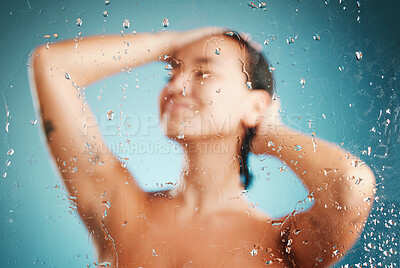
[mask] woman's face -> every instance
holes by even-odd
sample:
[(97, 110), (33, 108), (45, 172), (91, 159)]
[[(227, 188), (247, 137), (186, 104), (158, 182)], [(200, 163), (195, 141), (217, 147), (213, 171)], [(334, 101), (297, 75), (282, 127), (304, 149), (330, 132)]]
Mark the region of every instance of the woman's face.
[(187, 140), (212, 138), (213, 137), (239, 134), (242, 118), (245, 113), (245, 103), (250, 93), (246, 83), (246, 75), (244, 71), (245, 53), (244, 49), (240, 49), (239, 43), (227, 37), (221, 36), (217, 37), (208, 37), (187, 45), (173, 55), (172, 72), (169, 82), (160, 95), (160, 117), (163, 130), (169, 138)]

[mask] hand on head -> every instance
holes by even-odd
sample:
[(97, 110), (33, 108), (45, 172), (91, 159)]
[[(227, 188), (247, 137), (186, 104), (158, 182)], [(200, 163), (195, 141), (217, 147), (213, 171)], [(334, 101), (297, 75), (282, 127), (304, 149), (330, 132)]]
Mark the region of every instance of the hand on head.
[[(233, 32), (227, 28), (214, 26), (209, 26), (186, 31), (178, 32), (163, 32), (163, 34), (168, 34), (170, 43), (169, 50), (167, 54), (169, 55), (175, 51), (195, 41), (203, 38), (209, 36), (226, 35)], [(241, 38), (247, 42), (252, 48), (259, 52), (263, 51), (262, 50), (262, 45), (256, 41), (252, 40), (249, 34), (242, 32), (238, 33)]]

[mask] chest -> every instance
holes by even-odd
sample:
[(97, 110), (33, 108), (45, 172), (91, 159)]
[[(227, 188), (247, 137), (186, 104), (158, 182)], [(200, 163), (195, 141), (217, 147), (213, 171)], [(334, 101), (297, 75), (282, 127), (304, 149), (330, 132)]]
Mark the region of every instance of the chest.
[(271, 267), (284, 267), (280, 243), (276, 233), (264, 223), (251, 218), (236, 215), (215, 217), (199, 220), (186, 220), (178, 219), (171, 214), (158, 217), (147, 217), (134, 229), (126, 229), (119, 234), (117, 243), (119, 250), (119, 259), (120, 267), (239, 267), (264, 267), (267, 263)]

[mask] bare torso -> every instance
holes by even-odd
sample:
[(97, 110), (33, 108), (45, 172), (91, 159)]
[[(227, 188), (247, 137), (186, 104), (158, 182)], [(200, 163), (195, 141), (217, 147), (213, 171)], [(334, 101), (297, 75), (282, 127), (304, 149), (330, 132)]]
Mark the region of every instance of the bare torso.
[[(129, 215), (129, 211), (125, 211), (126, 222), (109, 222), (110, 226), (108, 243), (104, 248), (99, 259), (113, 263), (119, 267), (262, 267), (266, 266), (273, 267), (290, 267), (283, 252), (285, 248), (281, 238), (279, 224), (276, 224), (264, 214), (253, 209), (246, 211), (222, 211), (206, 216), (199, 216), (185, 217), (180, 211), (179, 202), (171, 198), (161, 195), (156, 196), (149, 194), (149, 202), (141, 208), (140, 215)], [(118, 256), (113, 262), (107, 256)], [(112, 221), (112, 214), (106, 217)]]

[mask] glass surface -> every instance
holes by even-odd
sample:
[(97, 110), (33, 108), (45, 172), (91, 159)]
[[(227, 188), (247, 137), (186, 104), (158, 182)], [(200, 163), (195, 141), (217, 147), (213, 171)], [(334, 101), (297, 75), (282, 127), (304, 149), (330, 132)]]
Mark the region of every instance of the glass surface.
[[(181, 31), (209, 25), (226, 27), (250, 34), (255, 41), (261, 44), (275, 76), (277, 96), (280, 100), (282, 121), (291, 128), (316, 136), (339, 145), (370, 166), (376, 177), (377, 191), (373, 207), (364, 231), (355, 245), (334, 267), (396, 267), (400, 266), (399, 255), (400, 193), (398, 165), (400, 161), (399, 73), (400, 41), (398, 33), (399, 17), (397, 13), (400, 7), (398, 1), (267, 1), (265, 8), (245, 1), (109, 1), (81, 1), (20, 0), (3, 2), (0, 11), (1, 28), (0, 117), (1, 144), (0, 211), (0, 267), (94, 267), (97, 261), (93, 243), (73, 204), (63, 185), (60, 175), (51, 160), (32, 100), (27, 71), (32, 50), (42, 44), (98, 34), (168, 31)], [(133, 173), (141, 186), (147, 191), (166, 189), (167, 182), (176, 182), (180, 175), (182, 152), (178, 145), (164, 136), (157, 124), (158, 112), (157, 95), (168, 80), (168, 73), (164, 68), (165, 63), (153, 63), (131, 71), (127, 71), (97, 83), (86, 89), (86, 99), (97, 116), (100, 128), (109, 146)], [(285, 216), (299, 206), (311, 207), (306, 189), (290, 169), (278, 159), (268, 156), (250, 155), (250, 169), (256, 178), (247, 195), (254, 204), (273, 217)], [(126, 128), (126, 124), (136, 125), (138, 129)]]

